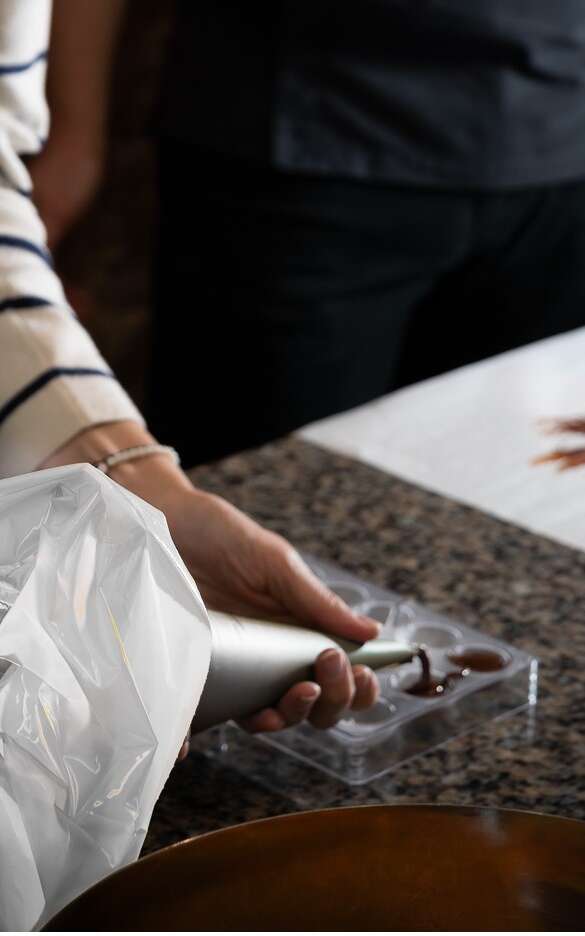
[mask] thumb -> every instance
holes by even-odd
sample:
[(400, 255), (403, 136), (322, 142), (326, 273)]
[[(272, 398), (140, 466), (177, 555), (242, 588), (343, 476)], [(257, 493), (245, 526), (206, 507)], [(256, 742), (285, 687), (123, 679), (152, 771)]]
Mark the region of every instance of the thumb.
[(340, 598), (323, 584), (294, 549), (287, 545), (280, 563), (277, 585), (280, 601), (295, 618), (310, 626), (359, 643), (378, 637), (381, 628), (378, 622), (356, 613)]

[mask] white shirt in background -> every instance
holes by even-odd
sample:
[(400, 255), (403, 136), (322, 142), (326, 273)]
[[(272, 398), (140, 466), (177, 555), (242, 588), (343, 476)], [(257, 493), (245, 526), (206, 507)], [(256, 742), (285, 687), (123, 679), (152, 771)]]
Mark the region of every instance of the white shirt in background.
[(68, 305), (46, 246), (45, 230), (33, 204), (30, 178), (21, 157), (40, 152), (49, 131), (49, 117), (45, 94), (45, 83), (52, 0), (0, 0), (0, 478), (34, 470), (46, 457), (79, 432), (94, 424), (125, 419), (144, 421)]

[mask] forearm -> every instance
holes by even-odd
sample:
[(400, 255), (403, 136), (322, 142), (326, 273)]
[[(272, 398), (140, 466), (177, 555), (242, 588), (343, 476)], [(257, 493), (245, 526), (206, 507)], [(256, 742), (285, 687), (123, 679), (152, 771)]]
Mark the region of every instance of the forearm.
[[(46, 248), (46, 233), (29, 195), (31, 179), (19, 154), (36, 152), (47, 131), (47, 113), (44, 95), (45, 79), (43, 52), (48, 43), (50, 6), (48, 0), (21, 0), (0, 6), (0, 60), (20, 66), (1, 71), (0, 86), (0, 284), (0, 478), (34, 470), (47, 455), (91, 425), (119, 420), (135, 420), (140, 426), (141, 416), (112, 374), (85, 330), (70, 312)], [(80, 8), (88, 6), (86, 0), (74, 0)], [(94, 6), (106, 5), (105, 0), (94, 0)]]
[[(178, 502), (186, 493), (195, 494), (195, 489), (183, 471), (166, 454), (154, 454), (142, 458), (121, 463), (110, 470), (109, 475), (116, 481), (163, 511), (169, 516), (173, 515)], [(90, 427), (77, 435), (46, 459), (38, 468), (45, 468), (81, 462), (96, 463), (106, 455), (128, 448), (156, 441), (146, 428), (133, 420), (124, 420)]]
[[(258, 529), (255, 524), (221, 499), (194, 486), (186, 474), (165, 454), (159, 453), (119, 463), (109, 471), (109, 476), (118, 483), (162, 511), (165, 515), (175, 543), (197, 581), (205, 580), (208, 572), (202, 570), (208, 550), (217, 557), (222, 553), (224, 542), (229, 546), (231, 528), (254, 528), (250, 536)], [(39, 465), (41, 469), (76, 463), (92, 463), (102, 460), (104, 456), (128, 448), (156, 441), (145, 427), (132, 419), (91, 426), (72, 438)], [(219, 563), (220, 569), (228, 565), (228, 561)]]
[[(0, 187), (0, 384), (0, 478), (32, 471), (52, 452), (90, 426), (117, 420), (135, 420), (139, 426), (142, 421), (136, 408), (117, 382), (89, 336), (67, 306), (59, 280), (54, 271), (44, 244), (44, 231), (31, 200), (13, 189)], [(7, 175), (18, 161), (0, 158), (0, 168)]]
[(127, 0), (54, 0), (47, 88), (47, 95), (52, 114), (54, 131), (83, 137), (93, 144), (102, 144), (107, 117), (107, 103), (112, 60)]

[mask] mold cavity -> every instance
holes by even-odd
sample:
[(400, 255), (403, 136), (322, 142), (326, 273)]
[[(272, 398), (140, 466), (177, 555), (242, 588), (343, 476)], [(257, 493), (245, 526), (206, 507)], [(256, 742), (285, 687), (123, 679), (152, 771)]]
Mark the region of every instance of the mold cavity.
[(390, 715), (394, 714), (397, 707), (386, 699), (379, 699), (375, 704), (365, 711), (357, 712), (353, 715), (353, 719), (359, 724), (377, 724), (386, 721)]
[(450, 690), (453, 689), (458, 681), (467, 677), (470, 673), (469, 669), (464, 668), (446, 673), (430, 672), (428, 677), (422, 677), (403, 690), (411, 695), (427, 698), (432, 698), (441, 697)]
[(431, 698), (442, 696), (449, 687), (448, 681), (444, 675), (436, 673), (431, 673), (428, 679), (422, 679), (418, 680), (411, 686), (405, 690), (408, 694), (420, 697)]
[(337, 595), (347, 604), (353, 607), (364, 602), (368, 596), (367, 591), (359, 585), (339, 582), (327, 583), (329, 589)]
[(419, 660), (417, 669), (410, 665), (401, 678), (399, 687), (402, 691), (414, 696), (432, 699), (441, 697), (451, 689), (461, 680), (470, 675), (470, 670), (464, 666), (448, 672), (432, 670), (431, 663), (427, 651), (421, 647), (418, 654)]
[(461, 637), (461, 633), (455, 628), (445, 625), (420, 625), (415, 627), (411, 635), (411, 639), (416, 643), (435, 649), (450, 647), (454, 646)]
[(434, 698), (442, 696), (446, 689), (446, 673), (429, 669), (421, 671), (420, 664), (418, 667), (410, 669), (399, 678), (397, 689), (410, 695), (427, 698)]
[(385, 699), (381, 698), (370, 708), (362, 712), (352, 713), (350, 717), (341, 720), (336, 727), (340, 730), (350, 734), (364, 734), (365, 732), (372, 731), (388, 721), (393, 716), (397, 709), (394, 704)]
[(417, 612), (410, 604), (404, 601), (400, 601), (398, 609), (398, 622), (400, 626), (405, 628), (409, 626), (413, 626), (416, 622), (417, 618)]
[(363, 613), (384, 625), (391, 627), (395, 624), (398, 614), (398, 607), (397, 603), (391, 602), (374, 602), (366, 605), (363, 609)]
[(448, 660), (461, 670), (467, 669), (473, 672), (487, 673), (497, 671), (503, 669), (509, 665), (511, 658), (509, 654), (503, 651), (484, 646), (463, 646), (448, 654)]

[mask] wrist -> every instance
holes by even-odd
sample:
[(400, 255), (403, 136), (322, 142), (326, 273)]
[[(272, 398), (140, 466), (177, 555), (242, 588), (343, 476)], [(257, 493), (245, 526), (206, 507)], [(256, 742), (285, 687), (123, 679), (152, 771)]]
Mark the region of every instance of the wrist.
[(110, 469), (109, 476), (115, 481), (165, 513), (170, 528), (174, 528), (184, 511), (185, 495), (189, 496), (195, 493), (193, 485), (185, 474), (167, 454), (154, 454), (141, 458), (124, 462)]
[(80, 432), (48, 457), (39, 467), (45, 468), (81, 462), (93, 463), (116, 451), (136, 445), (150, 444), (155, 440), (148, 430), (139, 423), (132, 420), (120, 420), (120, 421), (105, 423), (92, 426)]
[[(203, 508), (212, 496), (195, 488), (187, 476), (168, 455), (160, 453), (120, 463), (110, 470), (109, 477), (165, 513), (173, 536), (180, 536), (187, 498), (190, 504), (197, 502)], [(38, 468), (47, 468), (76, 463), (94, 463), (115, 452), (138, 445), (150, 444), (156, 441), (146, 428), (135, 422), (129, 420), (95, 426), (78, 434), (43, 462)]]

